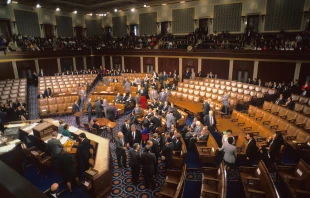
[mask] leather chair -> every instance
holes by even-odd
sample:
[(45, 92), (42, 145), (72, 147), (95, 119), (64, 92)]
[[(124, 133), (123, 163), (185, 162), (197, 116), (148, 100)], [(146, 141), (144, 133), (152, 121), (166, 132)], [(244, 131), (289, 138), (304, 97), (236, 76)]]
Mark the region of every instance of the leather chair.
[(39, 174), (40, 172), (45, 174), (46, 178), (47, 176), (47, 172), (52, 166), (52, 160), (51, 156), (45, 156), (45, 153), (40, 153), (36, 151), (31, 151), (32, 157), (33, 155), (34, 161), (35, 163), (38, 168), (39, 171), (37, 173)]
[[(59, 104), (64, 104), (64, 100), (63, 97), (56, 97), (55, 100), (56, 98), (56, 103)], [(49, 99), (51, 99), (50, 97)]]
[(189, 86), (189, 84), (184, 82), (183, 88), (188, 88)]
[(206, 90), (206, 92), (210, 92), (211, 93), (212, 92), (212, 88), (211, 87), (207, 87)]
[(57, 108), (58, 112), (57, 110), (58, 115), (62, 115), (65, 114), (66, 110), (66, 104), (64, 103), (60, 104), (57, 104)]
[(188, 93), (188, 88), (183, 88), (182, 92), (184, 93)]
[(309, 117), (310, 115), (310, 107), (308, 106), (304, 106), (302, 113), (307, 116)]
[(47, 105), (43, 105), (39, 106), (39, 115), (40, 117), (44, 117), (49, 115), (49, 109)]
[(48, 104), (47, 101), (47, 99), (45, 98), (41, 99), (39, 99), (39, 106), (44, 106)]
[(226, 85), (225, 84), (221, 84), (220, 87), (220, 89), (224, 90), (225, 88), (226, 90)]
[(206, 87), (205, 86), (201, 86), (200, 89), (201, 91), (205, 91), (206, 89)]
[(194, 93), (194, 89), (189, 89), (188, 92), (188, 94), (193, 94)]
[(236, 87), (237, 85), (237, 88), (242, 88), (243, 84), (241, 83), (237, 83)]
[(49, 116), (56, 116), (58, 113), (58, 109), (56, 104), (52, 104), (54, 105), (48, 105), (49, 107)]
[(291, 96), (292, 101), (298, 101), (300, 96), (301, 95), (293, 94)]
[(301, 113), (303, 111), (304, 105), (297, 103), (295, 103), (294, 110), (295, 111), (299, 113)]
[(236, 87), (232, 87), (231, 90), (233, 92), (237, 92), (238, 90), (238, 88)]
[(214, 87), (218, 89), (220, 88), (220, 84), (215, 84), (215, 86)]
[(225, 81), (225, 85), (229, 85), (227, 86), (231, 85), (231, 82), (230, 81)]
[(213, 88), (212, 91), (212, 93), (216, 94), (218, 91), (218, 89), (217, 88)]
[(303, 128), (305, 125), (308, 119), (308, 117), (300, 114), (298, 114), (295, 121), (295, 125), (298, 127)]
[(63, 98), (65, 103), (73, 103), (72, 98), (71, 100), (71, 96), (66, 96), (64, 97)]
[(47, 101), (48, 99), (48, 104), (51, 105), (57, 104), (56, 103), (56, 102), (55, 98), (48, 98)]
[(177, 91), (182, 92), (183, 88), (184, 87), (179, 87), (178, 85), (177, 90)]
[(215, 84), (213, 83), (209, 83), (209, 87), (212, 88), (216, 87), (215, 86)]
[(279, 111), (278, 116), (283, 119), (286, 119), (287, 115), (290, 110), (287, 109), (283, 107), (280, 107)]

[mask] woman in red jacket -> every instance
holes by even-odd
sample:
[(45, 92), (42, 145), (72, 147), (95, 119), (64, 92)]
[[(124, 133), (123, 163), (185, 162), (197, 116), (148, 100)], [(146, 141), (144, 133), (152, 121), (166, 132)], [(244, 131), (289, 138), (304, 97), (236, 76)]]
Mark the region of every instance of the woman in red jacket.
[(139, 100), (140, 106), (141, 108), (146, 109), (147, 107), (147, 101), (146, 96), (142, 95)]

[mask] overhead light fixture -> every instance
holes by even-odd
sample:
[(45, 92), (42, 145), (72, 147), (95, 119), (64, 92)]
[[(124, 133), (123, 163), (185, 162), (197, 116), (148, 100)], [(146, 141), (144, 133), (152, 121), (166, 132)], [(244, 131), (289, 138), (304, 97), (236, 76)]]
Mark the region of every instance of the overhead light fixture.
[(91, 16), (92, 16), (92, 13), (90, 13), (86, 15)]
[(144, 7), (146, 7), (146, 4), (144, 4)]
[(180, 3), (185, 3), (185, 1), (181, 1)]
[(106, 14), (103, 14), (103, 16), (106, 16)]
[(77, 11), (73, 11), (74, 14), (77, 14)]
[(163, 5), (164, 6), (168, 4), (165, 3), (161, 5)]
[(117, 9), (114, 9), (114, 12), (117, 12)]
[(10, 4), (11, 2), (11, 0), (7, 0), (7, 4)]
[(38, 4), (37, 3), (36, 8), (41, 8), (40, 4)]
[(132, 7), (131, 12), (135, 12), (135, 8), (133, 8)]
[(56, 8), (56, 11), (59, 12), (60, 10), (60, 8)]

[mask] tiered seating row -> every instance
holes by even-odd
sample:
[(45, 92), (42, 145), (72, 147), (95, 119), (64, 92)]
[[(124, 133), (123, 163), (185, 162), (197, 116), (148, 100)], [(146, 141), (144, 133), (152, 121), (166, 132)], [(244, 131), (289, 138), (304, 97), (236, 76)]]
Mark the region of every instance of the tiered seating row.
[(72, 106), (75, 100), (77, 100), (80, 98), (77, 96), (63, 96), (65, 97), (60, 97), (48, 98), (40, 99), (38, 100), (39, 104), (39, 116), (42, 117), (49, 116), (53, 116), (67, 114), (72, 114)]
[(292, 94), (292, 101), (300, 103), (300, 104), (310, 106), (310, 99), (309, 97), (301, 96), (303, 95)]
[(199, 140), (195, 143), (196, 148), (199, 158), (202, 168), (203, 167), (210, 164), (215, 166), (216, 164), (216, 158), (218, 153), (218, 149), (219, 147), (215, 139), (211, 133), (209, 133), (209, 136), (207, 141), (203, 141)]
[(25, 103), (27, 100), (27, 79), (7, 79), (9, 80), (0, 81), (0, 88), (1, 102), (6, 103), (10, 100), (15, 103), (17, 100), (22, 99)]

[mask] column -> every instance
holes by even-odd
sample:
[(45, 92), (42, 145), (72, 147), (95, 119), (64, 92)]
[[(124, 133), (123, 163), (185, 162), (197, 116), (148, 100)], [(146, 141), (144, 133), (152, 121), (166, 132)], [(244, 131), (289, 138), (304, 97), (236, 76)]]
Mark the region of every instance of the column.
[(179, 80), (181, 83), (182, 79), (182, 58), (179, 58)]
[(155, 72), (159, 73), (158, 72), (158, 57), (155, 57)]
[(61, 67), (60, 58), (57, 58), (57, 63), (58, 69), (58, 73), (59, 73), (63, 72), (61, 71)]
[(111, 55), (110, 57), (110, 61), (111, 69), (113, 69), (113, 59)]
[(122, 71), (126, 69), (125, 68), (124, 56), (121, 57), (122, 63)]
[(229, 65), (229, 75), (228, 80), (232, 80), (233, 72), (233, 60), (230, 60)]
[(19, 77), (18, 71), (17, 68), (16, 61), (12, 61), (13, 70), (15, 78), (16, 79), (20, 78)]
[(76, 68), (76, 60), (74, 56), (73, 59), (73, 67), (74, 71), (78, 70)]
[(140, 72), (143, 73), (144, 72), (143, 69), (143, 57), (141, 55), (140, 60)]
[(105, 67), (105, 56), (102, 56), (102, 66)]
[(38, 59), (35, 59), (35, 63), (36, 71), (37, 75), (39, 72), (39, 64)]
[(293, 82), (295, 79), (299, 79), (299, 77), (301, 66), (301, 62), (296, 62), (295, 70)]
[(202, 59), (200, 58), (198, 58), (198, 69), (197, 73), (202, 70)]
[(254, 61), (254, 66), (253, 75), (253, 79), (257, 78), (258, 70), (259, 61)]
[(83, 57), (83, 60), (84, 70), (87, 70), (87, 64), (86, 57)]

